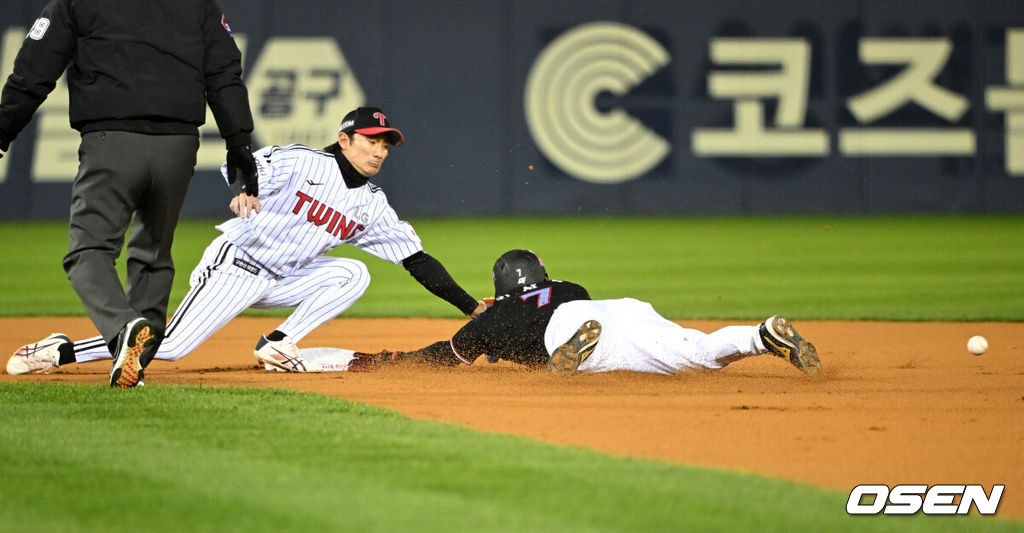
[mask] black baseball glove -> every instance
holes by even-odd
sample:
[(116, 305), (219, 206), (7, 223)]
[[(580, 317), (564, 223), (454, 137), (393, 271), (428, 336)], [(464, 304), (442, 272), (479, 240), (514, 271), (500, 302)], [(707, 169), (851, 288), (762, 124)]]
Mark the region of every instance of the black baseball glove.
[(236, 187), (236, 190), (254, 197), (258, 197), (258, 177), (255, 159), (248, 146), (239, 146), (228, 149), (226, 157), (227, 174), (229, 185), (235, 185), (236, 181), (241, 177), (240, 188)]
[(0, 158), (2, 158), (5, 154), (5, 153), (9, 148), (10, 142), (5, 140), (0, 139)]

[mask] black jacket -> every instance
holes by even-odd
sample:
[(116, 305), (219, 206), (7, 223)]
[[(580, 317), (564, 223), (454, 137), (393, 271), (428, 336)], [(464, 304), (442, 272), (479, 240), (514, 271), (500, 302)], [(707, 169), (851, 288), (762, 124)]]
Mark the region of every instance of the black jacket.
[(205, 122), (207, 101), (228, 147), (249, 145), (253, 123), (246, 89), (241, 78), (240, 53), (214, 0), (51, 0), (34, 24), (16, 58), (13, 72), (4, 87), (0, 104), (0, 140), (11, 141), (20, 133), (66, 68), (70, 99), (70, 126), (82, 132), (114, 130), (154, 134), (198, 134), (198, 127)]

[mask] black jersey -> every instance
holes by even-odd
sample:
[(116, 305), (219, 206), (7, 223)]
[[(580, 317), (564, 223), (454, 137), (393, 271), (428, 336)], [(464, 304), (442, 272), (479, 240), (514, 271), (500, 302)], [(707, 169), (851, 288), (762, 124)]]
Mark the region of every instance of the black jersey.
[(70, 126), (83, 133), (105, 129), (150, 134), (198, 135), (198, 126), (205, 122), (207, 102), (212, 110), (222, 136), (229, 147), (249, 145), (253, 124), (246, 87), (242, 81), (241, 56), (223, 14), (213, 0), (52, 0), (47, 3), (17, 55), (13, 70), (3, 90), (0, 110), (0, 140), (14, 140), (47, 96), (65, 69), (70, 100), (69, 109)]
[(545, 365), (549, 358), (544, 343), (544, 333), (554, 311), (560, 304), (571, 301), (591, 299), (585, 288), (574, 283), (556, 280), (551, 280), (518, 289), (512, 293), (496, 297), (493, 306), (460, 329), (451, 339), (450, 346), (457, 356), (465, 362), (470, 363), (483, 354), (525, 365)]

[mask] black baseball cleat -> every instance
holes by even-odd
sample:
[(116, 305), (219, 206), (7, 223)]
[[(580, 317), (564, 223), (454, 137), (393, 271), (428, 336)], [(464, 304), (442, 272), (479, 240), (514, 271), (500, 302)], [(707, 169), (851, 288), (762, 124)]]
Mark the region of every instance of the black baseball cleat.
[(113, 366), (110, 375), (110, 388), (132, 388), (141, 384), (144, 374), (144, 369), (154, 357), (158, 344), (155, 331), (151, 323), (144, 318), (138, 318), (129, 322), (122, 330), (118, 338), (117, 344), (118, 348), (115, 354)]
[(773, 354), (787, 361), (794, 366), (807, 374), (814, 375), (820, 370), (821, 366), (815, 347), (797, 332), (789, 320), (779, 316), (772, 316), (759, 326), (759, 334), (767, 350)]
[(600, 337), (602, 328), (600, 323), (594, 320), (590, 320), (583, 323), (580, 327), (568, 341), (557, 348), (552, 354), (548, 363), (549, 372), (562, 376), (568, 376), (577, 370), (580, 364), (590, 356), (595, 349)]

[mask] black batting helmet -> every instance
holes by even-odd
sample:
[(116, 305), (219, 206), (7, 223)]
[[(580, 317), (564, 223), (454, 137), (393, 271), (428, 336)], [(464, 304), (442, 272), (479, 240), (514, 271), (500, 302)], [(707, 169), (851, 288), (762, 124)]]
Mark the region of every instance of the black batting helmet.
[(515, 288), (542, 282), (548, 279), (546, 269), (538, 256), (529, 250), (515, 249), (504, 253), (495, 263), (492, 270), (492, 276), (495, 288), (495, 297), (511, 292)]

